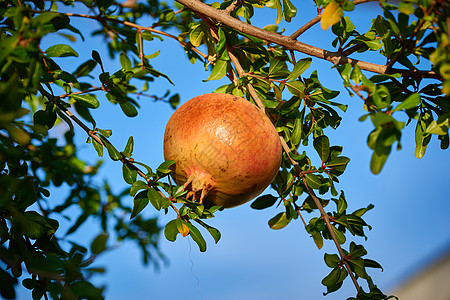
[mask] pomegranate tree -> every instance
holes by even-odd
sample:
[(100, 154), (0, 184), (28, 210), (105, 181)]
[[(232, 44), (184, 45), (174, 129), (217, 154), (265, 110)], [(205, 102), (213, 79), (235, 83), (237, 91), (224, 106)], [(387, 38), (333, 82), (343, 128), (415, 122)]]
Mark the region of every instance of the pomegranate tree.
[(281, 164), (282, 152), (280, 139), (273, 125), (266, 115), (253, 104), (242, 98), (233, 95), (217, 93), (211, 93), (198, 96), (185, 103), (174, 112), (167, 125), (164, 138), (164, 155), (166, 160), (175, 160), (171, 175), (178, 185), (183, 185), (184, 189), (188, 191), (187, 197), (208, 205), (218, 205), (227, 208), (240, 205), (259, 195), (271, 182), (277, 173)]

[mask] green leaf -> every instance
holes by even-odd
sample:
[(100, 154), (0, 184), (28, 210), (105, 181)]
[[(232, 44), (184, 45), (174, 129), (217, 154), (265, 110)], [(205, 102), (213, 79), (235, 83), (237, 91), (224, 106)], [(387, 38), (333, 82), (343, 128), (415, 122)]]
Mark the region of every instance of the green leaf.
[(201, 25), (200, 24), (196, 26), (195, 26), (193, 30), (190, 32), (190, 36), (189, 34), (191, 44), (195, 47), (199, 47), (202, 43), (205, 35)]
[(143, 56), (147, 59), (152, 59), (158, 57), (160, 53), (160, 50), (159, 50), (154, 53), (147, 55)]
[(438, 119), (439, 120), (433, 120), (428, 126), (425, 131), (425, 133), (432, 134), (442, 135), (446, 135), (448, 133), (450, 121), (450, 114), (446, 114), (448, 115), (440, 115)]
[(99, 54), (96, 50), (92, 50), (92, 57), (101, 67), (103, 71), (103, 66), (102, 61)]
[(441, 142), (440, 147), (442, 150), (448, 149), (450, 145), (450, 141), (449, 134), (444, 134), (446, 135), (442, 135), (438, 136), (438, 138)]
[(370, 166), (371, 172), (375, 174), (379, 174), (385, 163), (390, 153), (391, 149), (390, 145), (389, 147), (385, 147), (380, 150), (382, 151), (374, 151), (371, 158)]
[(319, 176), (314, 174), (307, 174), (305, 177), (307, 183), (310, 188), (314, 189), (318, 189), (322, 186), (322, 182)]
[(339, 264), (341, 261), (338, 255), (336, 254), (329, 254), (325, 253), (324, 258), (324, 260), (327, 266), (331, 268), (335, 268), (339, 266)]
[(383, 272), (383, 269), (381, 265), (377, 262), (373, 260), (369, 259), (364, 259), (364, 265), (365, 267), (376, 268), (380, 268)]
[(360, 258), (352, 258), (348, 260), (351, 265), (352, 266), (355, 273), (358, 276), (365, 279), (369, 279), (370, 278), (368, 274), (366, 273), (364, 263), (364, 259)]
[(152, 174), (153, 173), (151, 168), (145, 164), (140, 162), (134, 161), (133, 160), (133, 164), (137, 164), (145, 168), (146, 169), (148, 174)]
[(292, 131), (291, 137), (291, 141), (294, 146), (296, 146), (300, 144), (302, 136), (303, 125), (303, 121), (305, 110), (306, 109), (302, 109), (302, 110), (299, 117), (296, 118), (294, 122), (294, 127)]
[(78, 66), (78, 67), (73, 74), (74, 76), (79, 77), (90, 75), (88, 74), (91, 73), (92, 69), (93, 71), (96, 65), (97, 67), (97, 62), (94, 60), (90, 59)]
[(321, 234), (319, 233), (321, 232), (316, 232), (312, 234), (313, 239), (315, 243), (319, 250), (320, 249), (323, 247), (323, 238)]
[(205, 80), (203, 81), (217, 80), (223, 78), (226, 74), (228, 70), (229, 66), (229, 65), (228, 61), (220, 59), (217, 59), (215, 64), (209, 77)]
[(71, 99), (72, 98), (79, 103), (88, 108), (91, 108), (96, 109), (100, 106), (100, 102), (98, 100), (95, 95), (89, 94), (82, 94), (80, 95), (71, 95)]
[(373, 204), (369, 204), (366, 208), (362, 208), (357, 210), (352, 213), (352, 215), (355, 215), (360, 217), (366, 213), (368, 211), (374, 208), (374, 205)]
[(332, 226), (334, 232), (339, 243), (340, 244), (344, 244), (346, 242), (346, 238), (343, 232), (342, 232), (336, 228), (337, 227)]
[(415, 141), (416, 145), (415, 152), (415, 156), (420, 159), (424, 156), (428, 145), (431, 139), (431, 135), (429, 134), (425, 134), (425, 130), (432, 121), (432, 114), (427, 111), (423, 111), (425, 112), (421, 113), (417, 122), (415, 130)]
[(33, 116), (33, 121), (35, 124), (39, 124), (43, 126), (47, 126), (48, 129), (52, 128), (54, 125), (56, 121), (56, 114), (54, 111), (42, 110), (38, 110)]
[(334, 175), (339, 175), (343, 173), (344, 172), (347, 165), (350, 160), (348, 157), (340, 156), (329, 161), (326, 165), (327, 167), (332, 169)]
[(285, 66), (285, 61), (283, 58), (277, 57), (272, 60), (271, 61), (269, 66), (268, 75), (274, 74), (278, 72), (280, 70)]
[(305, 85), (303, 82), (296, 80), (298, 81), (290, 81), (285, 83), (286, 86), (291, 94), (295, 96), (298, 96), (298, 98), (303, 99), (305, 96)]
[(45, 50), (46, 55), (50, 57), (67, 57), (71, 56), (78, 57), (78, 54), (71, 46), (63, 44), (59, 44), (51, 46)]
[(322, 284), (328, 287), (331, 286), (333, 286), (341, 282), (346, 278), (348, 274), (345, 268), (335, 267), (330, 273), (330, 274), (325, 277), (322, 281)]
[(133, 208), (130, 217), (130, 219), (132, 219), (136, 216), (148, 205), (149, 201), (148, 197), (147, 196), (147, 192), (145, 191), (140, 191), (135, 197), (133, 201)]
[(316, 151), (321, 159), (323, 163), (327, 162), (330, 152), (330, 146), (328, 137), (324, 135), (322, 135), (320, 136), (315, 138), (313, 142), (313, 145)]
[(106, 244), (109, 237), (110, 236), (106, 233), (101, 233), (95, 238), (91, 244), (91, 251), (93, 255), (97, 255), (107, 249), (107, 248)]
[(167, 160), (159, 165), (157, 169), (157, 172), (165, 175), (169, 174), (171, 172), (170, 167), (171, 166), (176, 162), (172, 160)]
[(157, 191), (153, 188), (149, 188), (147, 191), (147, 195), (152, 205), (159, 211), (161, 210), (162, 204), (162, 197), (159, 193), (158, 191)]
[(410, 95), (402, 102), (396, 107), (395, 107), (393, 111), (398, 111), (404, 109), (406, 110), (409, 109), (413, 108), (420, 104), (420, 96), (418, 93), (414, 93)]
[(311, 64), (312, 60), (313, 59), (309, 57), (300, 60), (296, 63), (292, 71), (288, 77), (285, 79), (288, 81), (297, 79), (304, 71), (308, 69)]
[(134, 144), (133, 136), (130, 136), (128, 140), (125, 148), (123, 152), (124, 153), (126, 157), (131, 157), (133, 152)]
[(375, 106), (379, 109), (383, 109), (387, 107), (391, 104), (391, 98), (389, 90), (383, 85), (378, 85), (376, 89), (372, 94), (372, 99)]
[(123, 176), (124, 180), (129, 184), (134, 184), (132, 183), (136, 182), (137, 176), (137, 170), (131, 168), (126, 164), (124, 163), (122, 166)]
[(123, 69), (128, 71), (132, 69), (132, 65), (130, 60), (126, 54), (125, 52), (121, 52), (120, 57), (120, 63)]
[[(143, 40), (150, 41), (152, 41), (156, 36), (157, 35), (153, 35), (151, 32), (147, 31), (146, 32), (145, 30), (141, 32), (141, 36)], [(139, 38), (138, 35), (137, 38)]]
[(103, 157), (103, 147), (97, 140), (93, 139), (92, 140), (92, 144), (94, 148), (98, 154), (99, 157)]
[(283, 228), (288, 225), (291, 220), (291, 218), (287, 216), (286, 212), (280, 212), (282, 213), (278, 213), (276, 216), (269, 220), (268, 224), (271, 229), (278, 230)]
[(134, 182), (130, 188), (130, 194), (131, 196), (135, 196), (137, 192), (138, 191), (142, 189), (147, 189), (149, 188), (147, 184), (148, 183), (146, 183), (142, 181), (138, 180), (139, 181)]
[(272, 195), (268, 194), (259, 197), (254, 201), (252, 203), (250, 206), (251, 206), (251, 208), (259, 210), (267, 208), (273, 205), (274, 205), (278, 198)]
[(216, 46), (216, 54), (220, 56), (226, 48), (226, 35), (222, 27), (219, 27), (218, 30), (218, 34), (219, 40)]
[(344, 192), (342, 191), (338, 201), (337, 202), (337, 210), (338, 214), (343, 214), (346, 210), (348, 206), (347, 201), (345, 199)]
[(109, 155), (112, 160), (117, 161), (121, 159), (122, 158), (121, 154), (117, 150), (106, 138), (101, 135), (99, 135), (102, 141), (107, 149)]
[(292, 4), (290, 0), (283, 0), (283, 18), (288, 22), (290, 22), (292, 18), (296, 16), (297, 11), (296, 7)]
[(204, 205), (200, 204), (196, 204), (193, 209), (196, 215), (197, 214), (200, 218), (203, 214), (204, 210)]
[(196, 227), (189, 223), (188, 224), (189, 230), (189, 234), (192, 238), (197, 244), (198, 245), (201, 252), (205, 252), (206, 250), (206, 242), (200, 232)]
[(179, 105), (180, 101), (180, 95), (178, 94), (176, 94), (172, 96), (169, 99), (169, 104), (170, 104), (172, 108), (177, 109), (175, 108)]
[(105, 137), (107, 137), (107, 138), (111, 136), (112, 134), (112, 130), (106, 129), (102, 129), (96, 128), (96, 129), (99, 133)]
[(293, 114), (297, 112), (301, 103), (301, 99), (298, 97), (292, 97), (288, 102), (284, 102), (281, 107), (280, 109), (283, 115), (288, 115)]
[(409, 15), (414, 14), (415, 9), (413, 5), (411, 3), (401, 2), (400, 2), (398, 6), (398, 11), (404, 14)]
[(174, 219), (167, 223), (164, 229), (164, 234), (167, 240), (174, 242), (179, 232), (177, 228), (177, 219)]
[(221, 235), (220, 231), (215, 228), (211, 226), (210, 226), (202, 221), (198, 219), (194, 220), (194, 221), (198, 223), (205, 228), (206, 228), (213, 238), (216, 244), (218, 243), (221, 237)]
[(130, 102), (124, 102), (119, 104), (122, 110), (125, 114), (125, 115), (129, 117), (133, 117), (137, 116), (138, 112), (135, 106)]

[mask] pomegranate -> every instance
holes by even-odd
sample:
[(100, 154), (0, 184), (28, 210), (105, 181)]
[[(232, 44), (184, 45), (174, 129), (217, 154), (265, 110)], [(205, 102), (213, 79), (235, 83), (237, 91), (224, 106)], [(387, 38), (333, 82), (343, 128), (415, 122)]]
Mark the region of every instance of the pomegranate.
[(178, 108), (169, 120), (165, 131), (164, 142), (164, 156), (166, 160), (174, 160), (171, 176), (178, 185), (183, 185), (184, 189), (188, 191), (187, 197), (207, 205), (216, 205), (228, 208), (243, 204), (257, 196), (272, 182), (280, 167), (282, 155), (281, 144), (278, 134), (273, 125), (266, 115), (254, 105), (242, 98), (233, 95), (217, 93), (211, 93), (198, 96), (190, 100)]

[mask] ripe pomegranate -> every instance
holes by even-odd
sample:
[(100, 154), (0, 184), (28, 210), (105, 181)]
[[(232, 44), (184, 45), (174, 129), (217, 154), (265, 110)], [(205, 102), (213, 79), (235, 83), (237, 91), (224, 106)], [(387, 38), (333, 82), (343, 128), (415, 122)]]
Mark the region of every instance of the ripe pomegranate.
[(190, 100), (178, 108), (169, 120), (165, 131), (164, 142), (164, 156), (166, 160), (174, 160), (171, 176), (178, 185), (182, 185), (188, 192), (187, 196), (207, 205), (218, 205), (227, 208), (237, 206), (249, 201), (260, 194), (271, 182), (279, 170), (282, 156), (280, 139), (272, 123), (262, 111), (245, 99), (230, 94), (212, 93), (198, 96)]

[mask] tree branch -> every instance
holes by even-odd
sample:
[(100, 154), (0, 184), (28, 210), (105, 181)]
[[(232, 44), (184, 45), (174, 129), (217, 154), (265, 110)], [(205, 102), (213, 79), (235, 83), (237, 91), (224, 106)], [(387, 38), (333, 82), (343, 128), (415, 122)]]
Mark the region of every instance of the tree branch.
[(270, 32), (243, 22), (227, 14), (226, 12), (218, 10), (197, 0), (175, 0), (195, 12), (209, 17), (240, 32), (250, 35), (263, 40), (283, 46), (289, 50), (294, 50), (312, 56), (332, 62), (334, 64), (344, 64), (349, 63), (358, 65), (360, 69), (380, 74), (391, 74), (398, 73), (404, 77), (423, 77), (440, 79), (440, 75), (432, 71), (392, 69), (390, 69), (386, 66), (358, 60), (350, 58), (338, 52), (329, 51), (310, 45), (298, 41), (288, 36), (284, 36), (276, 33)]

